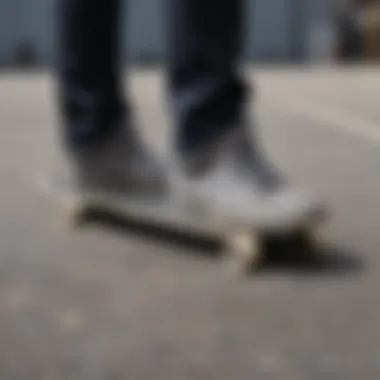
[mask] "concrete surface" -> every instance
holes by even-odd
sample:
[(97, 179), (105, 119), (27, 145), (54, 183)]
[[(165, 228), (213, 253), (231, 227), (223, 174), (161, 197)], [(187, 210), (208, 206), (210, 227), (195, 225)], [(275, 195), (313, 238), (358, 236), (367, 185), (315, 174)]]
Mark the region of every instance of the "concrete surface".
[[(294, 263), (269, 267), (255, 277), (244, 279), (229, 277), (218, 261), (191, 245), (178, 245), (108, 228), (92, 227), (81, 232), (68, 229), (56, 208), (36, 191), (35, 185), (38, 177), (47, 172), (58, 159), (55, 133), (54, 87), (49, 74), (0, 74), (0, 378), (4, 380), (123, 379), (216, 379), (278, 379), (287, 380), (310, 379), (377, 379), (380, 373), (379, 245), (380, 219), (380, 74), (377, 69), (343, 69), (319, 68), (312, 71), (307, 69), (261, 69), (248, 75), (258, 86), (257, 116), (260, 120), (260, 134), (272, 158), (297, 182), (325, 197), (331, 205), (333, 216), (326, 228), (323, 265), (313, 269), (300, 267)], [(157, 71), (141, 72), (131, 75), (131, 88), (138, 104), (144, 135), (159, 153), (165, 152), (168, 128), (161, 76)]]

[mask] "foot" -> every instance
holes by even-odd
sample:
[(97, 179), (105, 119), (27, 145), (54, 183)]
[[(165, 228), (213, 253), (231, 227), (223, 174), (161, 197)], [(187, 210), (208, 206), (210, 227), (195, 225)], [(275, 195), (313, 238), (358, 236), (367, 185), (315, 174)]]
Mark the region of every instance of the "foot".
[(71, 166), (72, 170), (71, 175), (74, 180), (75, 186), (79, 191), (86, 192), (108, 192), (114, 194), (127, 195), (135, 195), (140, 197), (149, 196), (160, 196), (164, 194), (166, 190), (166, 179), (162, 169), (133, 132), (126, 129), (122, 129), (111, 138), (106, 144), (99, 146), (87, 147), (77, 151), (71, 155), (72, 164)]
[(264, 160), (264, 156), (254, 144), (249, 131), (244, 128), (239, 128), (230, 133), (211, 147), (186, 155), (182, 154), (179, 158), (180, 168), (179, 173), (174, 183), (182, 200), (188, 205), (228, 220), (232, 222), (269, 230), (279, 230), (299, 227), (320, 216), (323, 210), (322, 206), (312, 198), (301, 192), (294, 189)]

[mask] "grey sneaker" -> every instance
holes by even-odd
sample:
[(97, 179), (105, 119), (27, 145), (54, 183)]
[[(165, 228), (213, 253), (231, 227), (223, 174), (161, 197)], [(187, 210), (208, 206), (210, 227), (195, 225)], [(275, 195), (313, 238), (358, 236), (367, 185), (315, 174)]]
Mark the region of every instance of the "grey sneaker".
[(291, 187), (273, 168), (269, 163), (265, 161), (264, 156), (253, 143), (252, 138), (248, 130), (243, 127), (233, 131), (212, 146), (199, 151), (195, 154), (184, 155), (177, 161), (180, 165), (175, 175), (173, 185), (182, 202), (192, 208), (216, 215), (228, 221), (265, 230), (283, 230), (301, 227), (315, 218), (322, 217), (324, 210), (320, 202), (305, 194)]
[(81, 149), (75, 152), (70, 156), (71, 162), (71, 175), (78, 190), (85, 192), (108, 192), (120, 195), (135, 195), (142, 196), (150, 195), (157, 196), (162, 195), (166, 192), (167, 186), (166, 177), (164, 171), (155, 159), (132, 131), (125, 128), (119, 131), (105, 144)]

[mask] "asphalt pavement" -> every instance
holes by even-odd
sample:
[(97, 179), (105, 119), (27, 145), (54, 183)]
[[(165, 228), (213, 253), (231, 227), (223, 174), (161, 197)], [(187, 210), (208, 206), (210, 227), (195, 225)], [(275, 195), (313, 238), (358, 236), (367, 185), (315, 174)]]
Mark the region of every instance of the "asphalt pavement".
[[(331, 208), (331, 218), (325, 229), (321, 253), (324, 263), (312, 269), (293, 262), (269, 265), (250, 279), (230, 276), (208, 249), (109, 226), (90, 226), (83, 230), (70, 230), (58, 209), (37, 191), (37, 181), (60, 161), (58, 119), (56, 114), (54, 81), (48, 72), (0, 73), (0, 378), (4, 380), (93, 380), (146, 379), (185, 380), (280, 379), (284, 380), (351, 379), (374, 380), (380, 376), (380, 258), (380, 70), (375, 68), (261, 68), (248, 70), (248, 76), (257, 87), (256, 99), (250, 107), (259, 122), (256, 128), (270, 157), (294, 181), (326, 199)], [(137, 70), (128, 75), (144, 137), (160, 155), (166, 155), (171, 127), (164, 95), (164, 81), (161, 72)]]

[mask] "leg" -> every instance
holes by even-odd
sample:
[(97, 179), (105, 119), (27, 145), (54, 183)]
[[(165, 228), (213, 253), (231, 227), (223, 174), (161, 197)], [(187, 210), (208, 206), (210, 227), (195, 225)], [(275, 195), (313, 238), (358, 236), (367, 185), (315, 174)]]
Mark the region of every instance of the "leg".
[(100, 190), (148, 192), (162, 187), (161, 171), (155, 164), (156, 160), (150, 156), (132, 129), (133, 121), (123, 105), (121, 92), (118, 52), (118, 16), (120, 12), (120, 0), (95, 1), (91, 0), (59, 0), (60, 31), (59, 46), (60, 55), (59, 66), (59, 96), (64, 126), (64, 139), (73, 163), (72, 168), (74, 184), (82, 190)]
[(118, 17), (120, 5), (120, 0), (112, 0), (99, 2), (88, 0), (60, 0), (58, 9), (60, 22), (59, 37), (59, 69), (60, 103), (64, 121), (64, 134), (65, 140), (69, 147), (74, 149), (94, 143), (99, 143), (108, 137), (120, 126), (124, 111), (119, 83), (120, 74), (118, 67)]
[(196, 149), (199, 145), (208, 143), (223, 132), (235, 125), (239, 124), (242, 106), (245, 96), (245, 86), (238, 70), (237, 63), (240, 51), (241, 32), (243, 11), (243, 0), (168, 0), (169, 26), (169, 53), (170, 57), (169, 78), (170, 93), (177, 129), (176, 144), (179, 151)]

